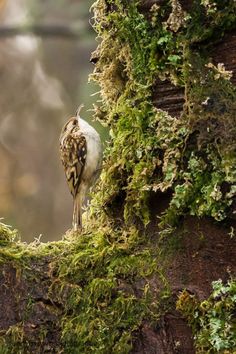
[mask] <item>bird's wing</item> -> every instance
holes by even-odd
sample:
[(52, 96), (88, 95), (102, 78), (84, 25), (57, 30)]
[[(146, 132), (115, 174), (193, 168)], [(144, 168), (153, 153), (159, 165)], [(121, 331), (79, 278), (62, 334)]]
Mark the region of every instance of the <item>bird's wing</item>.
[(87, 146), (85, 137), (81, 134), (73, 134), (73, 133), (66, 137), (63, 143), (60, 147), (61, 154), (61, 158), (65, 171), (67, 182), (72, 195), (75, 197), (78, 191), (85, 163), (86, 162)]

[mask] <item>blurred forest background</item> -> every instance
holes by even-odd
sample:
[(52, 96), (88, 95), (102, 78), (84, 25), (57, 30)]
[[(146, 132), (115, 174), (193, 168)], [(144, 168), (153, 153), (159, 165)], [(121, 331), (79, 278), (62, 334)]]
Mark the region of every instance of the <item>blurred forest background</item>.
[[(84, 102), (85, 108), (81, 115), (90, 121), (93, 112), (86, 112), (98, 98), (90, 96), (98, 90), (96, 86), (88, 83), (88, 75), (93, 71), (93, 66), (89, 61), (91, 53), (96, 47), (95, 39), (96, 35), (89, 23), (89, 19), (92, 15), (89, 10), (94, 0), (0, 0), (0, 75), (1, 79), (0, 94), (0, 215), (5, 223), (9, 224), (18, 229), (23, 241), (32, 241), (42, 235), (41, 241), (58, 240), (71, 225), (72, 209), (72, 198), (67, 187), (61, 163), (59, 159), (58, 142), (61, 128), (68, 117), (73, 114), (80, 103)], [(31, 34), (17, 35), (23, 31), (28, 32), (29, 27), (36, 28), (37, 35)], [(92, 123), (101, 134), (106, 134), (103, 128), (97, 123)]]

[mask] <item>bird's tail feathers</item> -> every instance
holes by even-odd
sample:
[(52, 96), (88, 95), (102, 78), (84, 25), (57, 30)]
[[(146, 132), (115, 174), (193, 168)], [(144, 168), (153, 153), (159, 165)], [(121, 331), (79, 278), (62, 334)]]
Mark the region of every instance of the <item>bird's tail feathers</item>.
[(82, 202), (80, 194), (78, 194), (74, 199), (73, 219), (72, 223), (74, 232), (82, 229)]

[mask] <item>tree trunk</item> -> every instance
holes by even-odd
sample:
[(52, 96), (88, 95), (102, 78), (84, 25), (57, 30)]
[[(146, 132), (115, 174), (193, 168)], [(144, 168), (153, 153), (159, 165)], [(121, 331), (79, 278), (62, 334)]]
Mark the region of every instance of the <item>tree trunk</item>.
[[(16, 233), (0, 223), (0, 302), (1, 306), (0, 329), (0, 353), (182, 353), (235, 353), (236, 346), (232, 321), (235, 312), (235, 287), (236, 255), (234, 230), (235, 226), (235, 164), (236, 160), (235, 145), (235, 94), (236, 64), (234, 55), (236, 43), (234, 1), (218, 1), (158, 0), (154, 1), (98, 0), (94, 6), (94, 26), (102, 40), (92, 58), (95, 68), (92, 78), (99, 82), (101, 89), (102, 105), (95, 108), (96, 118), (109, 125), (111, 132), (111, 142), (107, 150), (102, 177), (94, 192), (90, 211), (82, 234), (69, 233), (60, 242), (26, 245), (16, 240)], [(218, 321), (214, 336), (208, 331), (215, 319), (215, 312)], [(215, 289), (212, 295), (212, 281)]]

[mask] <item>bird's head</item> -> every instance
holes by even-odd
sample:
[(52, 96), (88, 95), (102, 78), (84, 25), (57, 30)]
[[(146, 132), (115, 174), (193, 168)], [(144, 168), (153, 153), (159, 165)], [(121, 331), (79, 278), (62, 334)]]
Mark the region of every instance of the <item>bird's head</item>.
[(76, 116), (75, 117), (71, 117), (66, 123), (63, 127), (62, 129), (62, 133), (60, 134), (65, 135), (70, 134), (74, 129), (74, 128), (79, 126), (79, 122), (80, 116), (79, 117), (80, 112), (84, 105), (82, 103), (77, 110), (76, 112)]
[(62, 129), (62, 134), (65, 133), (67, 134), (72, 132), (75, 127), (78, 126), (78, 122), (77, 117), (71, 117), (66, 123)]

